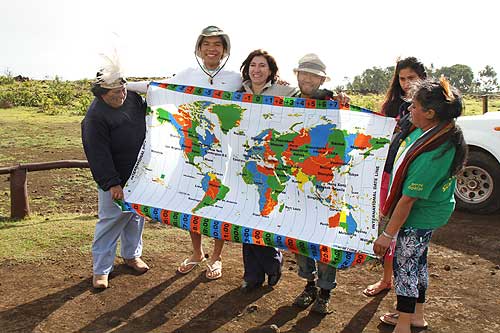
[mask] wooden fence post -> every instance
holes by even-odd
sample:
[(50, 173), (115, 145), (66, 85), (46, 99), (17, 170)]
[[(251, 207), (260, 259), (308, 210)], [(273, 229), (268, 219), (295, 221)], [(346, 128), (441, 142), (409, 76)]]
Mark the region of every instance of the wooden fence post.
[(19, 219), (23, 219), (30, 213), (28, 197), (27, 188), (27, 169), (23, 168), (19, 168), (11, 171), (10, 174), (10, 180), (11, 202), (11, 218)]
[(0, 175), (6, 174), (10, 175), (11, 210), (11, 217), (17, 219), (22, 219), (30, 214), (27, 186), (27, 173), (31, 171), (39, 171), (66, 168), (88, 168), (90, 164), (85, 160), (63, 160), (57, 161), (35, 163), (20, 164), (10, 167), (0, 167)]
[(482, 100), (483, 114), (484, 114), (488, 112), (488, 95), (484, 95), (482, 96)]

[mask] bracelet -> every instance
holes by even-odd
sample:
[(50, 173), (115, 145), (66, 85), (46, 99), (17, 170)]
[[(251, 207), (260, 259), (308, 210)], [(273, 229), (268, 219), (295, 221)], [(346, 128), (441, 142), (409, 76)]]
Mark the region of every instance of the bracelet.
[(382, 233), (382, 235), (386, 237), (391, 239), (395, 239), (396, 237), (397, 236), (392, 236), (385, 232), (385, 229)]

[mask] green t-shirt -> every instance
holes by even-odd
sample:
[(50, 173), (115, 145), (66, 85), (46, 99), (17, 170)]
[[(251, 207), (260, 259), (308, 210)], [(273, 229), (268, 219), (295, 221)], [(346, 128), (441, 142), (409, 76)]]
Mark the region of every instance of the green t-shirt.
[[(403, 227), (413, 227), (421, 229), (435, 229), (447, 223), (454, 209), (455, 204), (454, 193), (456, 182), (455, 177), (450, 177), (450, 168), (456, 151), (455, 146), (445, 143), (434, 150), (420, 154), (410, 165), (402, 189), (402, 194), (419, 200), (416, 200), (406, 221)], [(405, 148), (418, 139), (423, 133), (422, 129), (417, 129), (408, 136), (403, 145)]]

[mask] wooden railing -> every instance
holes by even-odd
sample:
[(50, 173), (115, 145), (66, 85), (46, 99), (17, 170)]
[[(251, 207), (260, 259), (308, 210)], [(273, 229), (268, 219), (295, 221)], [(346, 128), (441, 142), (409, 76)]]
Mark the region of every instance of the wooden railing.
[(20, 164), (13, 166), (0, 168), (0, 174), (10, 174), (11, 211), (11, 218), (18, 219), (22, 219), (29, 215), (30, 213), (27, 185), (27, 172), (48, 170), (64, 168), (88, 168), (89, 166), (87, 160), (62, 160), (60, 161), (56, 161), (37, 163)]

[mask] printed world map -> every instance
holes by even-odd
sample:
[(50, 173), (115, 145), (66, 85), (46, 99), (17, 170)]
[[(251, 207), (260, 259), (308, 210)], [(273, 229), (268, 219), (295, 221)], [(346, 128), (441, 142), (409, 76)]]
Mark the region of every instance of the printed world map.
[(323, 245), (342, 250), (372, 254), (372, 242), (377, 238), (378, 222), (378, 190), (384, 162), (394, 125), (394, 120), (361, 110), (313, 109), (229, 100), (184, 93), (158, 87), (151, 87), (148, 93), (147, 137), (132, 176), (125, 189), (127, 202), (205, 217), (275, 234)]

